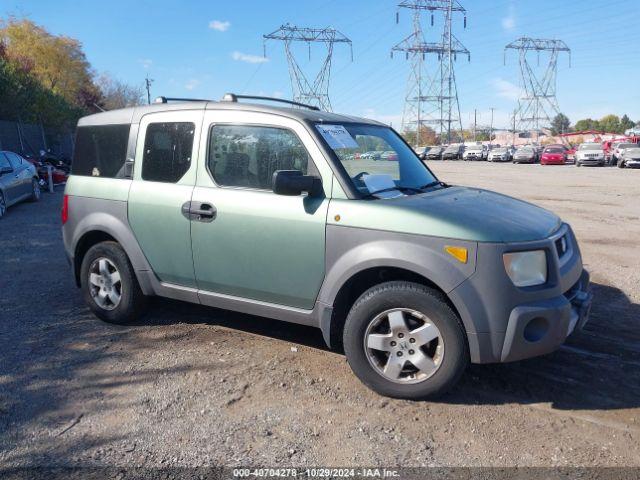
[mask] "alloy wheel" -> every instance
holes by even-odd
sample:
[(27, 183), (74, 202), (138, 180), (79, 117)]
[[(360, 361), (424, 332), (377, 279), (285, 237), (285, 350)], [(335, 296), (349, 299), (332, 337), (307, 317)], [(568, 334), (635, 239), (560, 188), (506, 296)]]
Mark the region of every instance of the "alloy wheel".
[(433, 376), (439, 370), (444, 354), (444, 345), (443, 338), (438, 328), (426, 315), (411, 309), (397, 308), (380, 313), (369, 324), (364, 335), (364, 347), (367, 358), (372, 367), (386, 379), (395, 383), (408, 384), (413, 384), (422, 382)]
[(92, 298), (99, 307), (105, 310), (114, 310), (120, 304), (122, 296), (122, 285), (120, 273), (112, 261), (106, 258), (102, 257), (93, 261), (89, 269), (89, 287)]
[(6, 212), (6, 205), (4, 197), (1, 192), (0, 195), (0, 218), (3, 217)]

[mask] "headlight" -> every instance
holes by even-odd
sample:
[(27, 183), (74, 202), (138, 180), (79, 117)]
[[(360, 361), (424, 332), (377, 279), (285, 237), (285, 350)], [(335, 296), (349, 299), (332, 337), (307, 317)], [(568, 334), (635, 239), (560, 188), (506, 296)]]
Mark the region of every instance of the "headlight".
[(503, 259), (506, 271), (515, 286), (520, 287), (526, 287), (544, 284), (547, 279), (547, 264), (545, 251), (541, 250), (534, 251), (507, 253), (503, 255)]

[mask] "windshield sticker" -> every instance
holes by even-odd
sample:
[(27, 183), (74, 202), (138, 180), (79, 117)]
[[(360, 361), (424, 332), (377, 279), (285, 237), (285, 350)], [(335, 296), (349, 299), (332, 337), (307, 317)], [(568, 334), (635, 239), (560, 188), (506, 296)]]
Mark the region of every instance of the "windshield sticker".
[(404, 195), (401, 191), (396, 190), (397, 186), (390, 175), (379, 174), (375, 175), (364, 175), (362, 179), (370, 193), (373, 193), (380, 198), (396, 198)]
[(343, 125), (316, 125), (316, 127), (332, 149), (344, 149), (359, 148), (358, 144), (345, 128)]

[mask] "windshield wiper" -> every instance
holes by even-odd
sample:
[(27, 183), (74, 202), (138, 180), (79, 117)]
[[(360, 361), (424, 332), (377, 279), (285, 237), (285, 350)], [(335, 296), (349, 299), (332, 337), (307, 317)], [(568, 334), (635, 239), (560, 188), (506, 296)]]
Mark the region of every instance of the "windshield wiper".
[(429, 188), (437, 186), (441, 186), (446, 188), (448, 185), (443, 182), (439, 181), (435, 181), (433, 182), (432, 182), (423, 186), (419, 187), (420, 190), (424, 190)]
[(419, 193), (423, 193), (421, 189), (416, 188), (412, 187), (398, 186), (394, 186), (396, 187), (391, 187), (371, 192), (365, 195), (365, 198), (374, 198), (376, 195), (396, 190), (401, 191), (401, 192), (407, 190), (413, 191)]

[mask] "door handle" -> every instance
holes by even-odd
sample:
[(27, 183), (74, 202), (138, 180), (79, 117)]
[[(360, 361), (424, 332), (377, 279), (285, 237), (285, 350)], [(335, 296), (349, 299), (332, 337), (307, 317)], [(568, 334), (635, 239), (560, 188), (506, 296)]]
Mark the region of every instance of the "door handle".
[(217, 209), (212, 204), (199, 202), (190, 201), (182, 205), (181, 210), (182, 213), (188, 220), (209, 223), (216, 219), (217, 215)]

